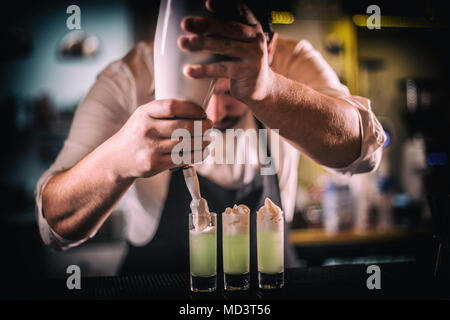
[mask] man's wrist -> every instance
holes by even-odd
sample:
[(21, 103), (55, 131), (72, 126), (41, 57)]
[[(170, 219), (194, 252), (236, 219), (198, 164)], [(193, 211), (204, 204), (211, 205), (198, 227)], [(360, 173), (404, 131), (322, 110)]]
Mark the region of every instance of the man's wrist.
[(269, 67), (266, 75), (264, 78), (265, 82), (261, 89), (255, 92), (248, 100), (244, 102), (251, 108), (256, 108), (260, 107), (265, 104), (270, 104), (274, 99), (278, 85), (278, 75)]
[(113, 135), (112, 137), (105, 141), (99, 148), (99, 155), (98, 160), (102, 163), (101, 167), (104, 168), (107, 179), (113, 183), (118, 184), (130, 184), (136, 179), (129, 175), (127, 171), (125, 166), (121, 162), (121, 152), (117, 148), (117, 143), (113, 140), (115, 140)]

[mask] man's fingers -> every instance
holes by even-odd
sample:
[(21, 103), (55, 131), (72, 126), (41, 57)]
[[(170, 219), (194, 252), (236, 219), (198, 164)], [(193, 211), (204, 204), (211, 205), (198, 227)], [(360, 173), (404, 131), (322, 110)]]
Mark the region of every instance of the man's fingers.
[(214, 63), (210, 64), (194, 65), (189, 65), (184, 68), (183, 71), (185, 75), (191, 78), (197, 79), (198, 78), (224, 78), (237, 79), (242, 78), (246, 76), (244, 69), (239, 62), (224, 61), (222, 62)]
[[(165, 139), (161, 139), (158, 143), (157, 147), (157, 152), (163, 154), (170, 154), (174, 152), (174, 148), (181, 143), (182, 143), (181, 139), (179, 140)], [(203, 141), (202, 137), (192, 137), (190, 141), (190, 143), (189, 147), (186, 146), (183, 151), (188, 152), (204, 150), (211, 142), (212, 141), (204, 140)]]
[(206, 114), (203, 109), (199, 106), (193, 103), (186, 101), (170, 99), (171, 100), (156, 100), (151, 102), (144, 106), (146, 111), (150, 117), (157, 119), (167, 119), (180, 118), (193, 119), (197, 120), (206, 118)]
[(246, 24), (255, 26), (256, 25), (259, 23), (255, 16), (248, 6), (246, 4), (239, 2), (238, 3), (237, 7), (238, 13), (238, 15), (241, 21)]
[[(147, 131), (147, 135), (152, 137), (163, 138), (171, 138), (174, 131), (178, 129), (182, 129), (187, 130), (187, 132), (191, 137), (196, 136), (203, 136), (204, 132), (212, 127), (212, 121), (208, 119), (197, 120), (195, 121), (185, 119), (171, 120), (158, 120), (158, 125), (153, 127)], [(199, 124), (197, 128), (195, 126), (195, 122), (201, 122), (201, 131)], [(180, 134), (184, 134), (181, 131)]]
[(182, 26), (183, 30), (189, 33), (193, 33), (197, 34), (219, 36), (237, 40), (246, 41), (250, 41), (258, 37), (258, 30), (251, 26), (235, 21), (229, 21), (221, 20), (213, 18), (197, 17), (186, 17), (182, 22)]
[[(247, 24), (252, 25), (256, 25), (258, 22), (254, 15), (251, 11), (247, 5), (238, 0), (225, 0), (227, 1), (219, 0), (207, 0), (205, 5), (208, 10), (213, 13), (217, 16), (221, 17), (227, 20), (233, 20), (240, 21)], [(254, 6), (258, 1), (253, 1)]]
[(179, 42), (179, 47), (187, 51), (204, 51), (212, 53), (219, 54), (230, 57), (239, 58), (250, 58), (257, 55), (256, 54), (255, 46), (251, 43), (224, 38), (205, 36), (192, 35), (180, 37)]
[(230, 0), (226, 1), (216, 0), (207, 0), (205, 5), (208, 10), (213, 13), (218, 14), (222, 13), (222, 12), (226, 13), (231, 14), (233, 8), (234, 9), (235, 9), (237, 1), (238, 0)]
[(202, 161), (208, 156), (208, 152), (204, 150), (200, 150), (191, 152), (184, 153), (180, 152), (180, 154), (176, 155), (168, 153), (169, 154), (160, 155), (158, 161), (158, 169), (162, 171), (162, 170), (169, 169), (191, 164), (197, 163)]
[(170, 154), (163, 154), (162, 156), (161, 154), (158, 160), (158, 169), (161, 171), (168, 169), (170, 169), (175, 168), (180, 166), (180, 164), (176, 164), (173, 162), (172, 155)]

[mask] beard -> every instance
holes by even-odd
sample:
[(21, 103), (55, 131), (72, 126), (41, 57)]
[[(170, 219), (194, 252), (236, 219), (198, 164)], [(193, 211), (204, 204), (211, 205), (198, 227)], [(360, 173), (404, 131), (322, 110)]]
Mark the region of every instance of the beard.
[(235, 127), (237, 123), (243, 119), (246, 115), (248, 111), (247, 109), (244, 113), (238, 116), (227, 116), (225, 117), (221, 120), (213, 124), (213, 128), (218, 130), (222, 132), (226, 131), (226, 129), (229, 129)]

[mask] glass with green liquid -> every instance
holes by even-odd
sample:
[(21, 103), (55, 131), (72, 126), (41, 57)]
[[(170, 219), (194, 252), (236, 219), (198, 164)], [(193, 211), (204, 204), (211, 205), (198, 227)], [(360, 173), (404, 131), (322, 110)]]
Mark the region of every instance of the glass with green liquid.
[(211, 292), (216, 290), (217, 284), (217, 241), (216, 218), (216, 214), (211, 212), (211, 224), (202, 230), (196, 230), (194, 223), (194, 216), (191, 212), (189, 215), (189, 242), (190, 276), (190, 281), (191, 291), (196, 292)]
[(232, 213), (228, 214), (222, 214), (223, 238), (223, 258), (224, 280), (224, 286), (225, 290), (233, 291), (234, 290), (246, 290), (249, 288), (250, 280), (250, 245), (249, 228), (250, 214), (236, 214)]
[(272, 289), (284, 287), (284, 230), (283, 217), (282, 219), (276, 223), (272, 223), (269, 221), (263, 221), (257, 218), (257, 246), (258, 268), (258, 275), (259, 287), (265, 289)]

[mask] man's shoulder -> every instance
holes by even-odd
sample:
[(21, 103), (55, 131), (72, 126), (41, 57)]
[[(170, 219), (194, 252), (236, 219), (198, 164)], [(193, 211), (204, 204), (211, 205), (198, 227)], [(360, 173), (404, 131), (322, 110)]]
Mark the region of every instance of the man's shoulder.
[(147, 42), (139, 42), (121, 59), (132, 71), (137, 69), (140, 68), (145, 61), (146, 57), (152, 56), (153, 49), (153, 45), (151, 43)]
[(121, 59), (117, 62), (118, 64), (126, 67), (133, 79), (136, 87), (137, 104), (140, 105), (150, 100), (154, 89), (153, 78), (153, 44), (149, 42), (139, 42)]
[(314, 49), (309, 41), (305, 40), (299, 40), (291, 38), (279, 36), (277, 41), (276, 48), (273, 59), (272, 64), (272, 68), (281, 74), (286, 76), (290, 71), (290, 69), (294, 61), (298, 63), (302, 61), (306, 56), (305, 54), (309, 52)]
[(144, 67), (148, 68), (147, 64), (153, 61), (153, 59), (148, 57), (152, 57), (152, 44), (145, 42), (139, 42), (121, 58), (112, 62), (101, 71), (99, 75), (113, 76), (117, 74), (117, 73), (121, 73), (124, 66), (131, 72), (133, 76), (136, 76), (141, 69)]
[(303, 53), (308, 52), (315, 49), (314, 48), (311, 43), (307, 40), (303, 39), (304, 40), (299, 40), (291, 38), (278, 36), (278, 38), (276, 51), (274, 55), (280, 55), (284, 56), (288, 55), (292, 56), (293, 55), (300, 55)]
[(290, 38), (283, 36), (279, 36), (277, 42), (277, 48), (276, 53), (285, 52), (291, 52), (291, 54), (294, 50), (299, 41), (295, 39)]

